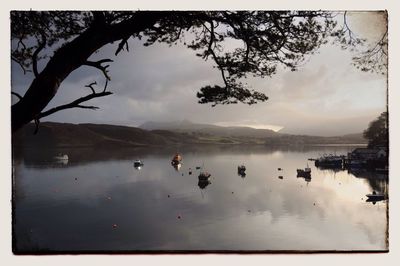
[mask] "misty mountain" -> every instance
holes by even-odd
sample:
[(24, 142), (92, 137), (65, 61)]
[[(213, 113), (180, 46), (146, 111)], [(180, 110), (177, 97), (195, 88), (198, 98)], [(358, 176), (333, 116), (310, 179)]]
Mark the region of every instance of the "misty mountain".
[(139, 126), (139, 128), (149, 130), (167, 130), (176, 132), (196, 134), (209, 135), (223, 137), (239, 137), (262, 138), (274, 136), (280, 135), (272, 130), (266, 129), (257, 129), (249, 127), (226, 127), (207, 124), (193, 123), (187, 120), (181, 120), (183, 121), (161, 122), (147, 122)]

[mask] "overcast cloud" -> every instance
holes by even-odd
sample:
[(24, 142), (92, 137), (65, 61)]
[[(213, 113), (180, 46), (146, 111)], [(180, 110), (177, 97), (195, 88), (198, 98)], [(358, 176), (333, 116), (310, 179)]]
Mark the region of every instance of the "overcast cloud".
[[(49, 121), (80, 123), (101, 123), (137, 126), (146, 121), (164, 121), (188, 119), (193, 122), (223, 125), (242, 125), (278, 129), (285, 133), (320, 135), (338, 135), (361, 132), (367, 127), (369, 122), (386, 109), (386, 76), (382, 75), (362, 72), (351, 66), (352, 53), (335, 46), (327, 45), (316, 54), (310, 57), (307, 63), (296, 72), (282, 70), (271, 78), (247, 80), (252, 87), (265, 93), (270, 99), (266, 102), (250, 106), (242, 104), (223, 106), (200, 105), (196, 96), (197, 90), (205, 85), (221, 84), (221, 77), (210, 60), (206, 62), (195, 56), (194, 52), (180, 45), (169, 47), (163, 43), (144, 48), (138, 40), (130, 40), (130, 52), (122, 52), (118, 57), (114, 56), (116, 44), (106, 46), (92, 58), (111, 58), (115, 61), (110, 66), (111, 81), (108, 88), (115, 94), (94, 100), (89, 104), (99, 106), (101, 110), (65, 110), (45, 119)], [(90, 92), (84, 85), (94, 81), (102, 86), (104, 79), (100, 72), (88, 67), (82, 67), (70, 75), (62, 84), (57, 95), (47, 108), (69, 102)], [(368, 38), (372, 41), (377, 40), (383, 33), (384, 21), (374, 13), (365, 12), (349, 16), (349, 23), (358, 36)], [(12, 89), (23, 94), (32, 80), (32, 76), (24, 75), (18, 66), (12, 65)]]

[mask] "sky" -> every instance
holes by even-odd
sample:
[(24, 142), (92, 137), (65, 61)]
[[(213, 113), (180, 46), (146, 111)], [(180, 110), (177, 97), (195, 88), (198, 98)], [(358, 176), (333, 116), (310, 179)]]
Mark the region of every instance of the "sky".
[[(206, 123), (224, 126), (249, 126), (257, 128), (267, 128), (286, 133), (329, 136), (359, 133), (366, 129), (369, 123), (385, 110), (387, 89), (386, 75), (362, 72), (351, 65), (353, 52), (328, 44), (319, 49), (318, 53), (307, 58), (307, 62), (295, 72), (281, 68), (273, 77), (247, 79), (247, 82), (255, 89), (265, 93), (269, 97), (268, 101), (250, 106), (244, 104), (222, 105), (214, 107), (197, 103), (196, 92), (205, 85), (221, 84), (221, 77), (211, 61), (204, 61), (192, 51), (179, 44), (171, 47), (165, 44), (156, 44), (145, 48), (140, 41), (130, 39), (130, 52), (123, 51), (117, 56), (113, 56), (118, 43), (105, 46), (91, 59), (111, 58), (115, 61), (110, 66), (110, 75), (112, 79), (108, 86), (113, 95), (92, 100), (87, 104), (99, 106), (99, 110), (72, 109), (59, 112), (42, 120), (73, 123), (95, 123), (137, 126), (147, 121), (177, 121), (185, 119), (198, 123)], [(70, 75), (62, 84), (57, 94), (46, 109), (70, 102), (91, 92), (85, 85), (95, 81), (102, 86), (104, 78), (98, 70), (88, 67), (81, 67)], [(384, 32), (384, 19), (377, 13), (367, 12), (349, 13), (348, 20), (349, 25), (357, 36), (368, 39), (370, 45), (380, 38)], [(24, 75), (17, 65), (12, 64), (12, 89), (23, 95), (32, 80), (32, 75)]]

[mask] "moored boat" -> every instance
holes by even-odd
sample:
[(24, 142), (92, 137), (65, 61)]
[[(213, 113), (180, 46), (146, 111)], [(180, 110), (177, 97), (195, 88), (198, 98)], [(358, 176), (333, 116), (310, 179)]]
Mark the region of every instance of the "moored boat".
[(67, 154), (58, 154), (58, 155), (54, 157), (54, 159), (59, 160), (69, 160), (69, 158)]
[(143, 161), (142, 161), (138, 159), (139, 160), (135, 160), (134, 163), (133, 161), (134, 167), (139, 168), (137, 167), (142, 167), (144, 165)]
[(311, 168), (307, 166), (306, 168), (302, 169), (297, 169), (297, 176), (300, 177), (310, 177), (311, 175)]
[(387, 196), (385, 194), (381, 193), (376, 193), (374, 190), (372, 194), (368, 194), (365, 196), (367, 196), (369, 201), (379, 201), (387, 199)]
[(205, 171), (203, 172), (204, 171), (200, 172), (199, 177), (198, 175), (199, 180), (204, 181), (209, 180), (211, 176), (211, 174)]
[(180, 164), (182, 160), (182, 156), (178, 153), (176, 153), (172, 159), (171, 164), (176, 165)]
[(238, 168), (238, 172), (245, 172), (246, 170), (246, 169), (245, 165), (239, 165)]

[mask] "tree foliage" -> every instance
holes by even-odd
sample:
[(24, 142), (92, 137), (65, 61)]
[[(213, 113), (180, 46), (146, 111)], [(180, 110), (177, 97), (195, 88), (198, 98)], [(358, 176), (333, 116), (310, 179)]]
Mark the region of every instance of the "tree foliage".
[[(188, 48), (195, 50), (197, 55), (205, 60), (213, 60), (215, 67), (221, 73), (221, 84), (211, 84), (201, 88), (197, 95), (199, 103), (226, 104), (242, 102), (251, 105), (269, 98), (263, 93), (252, 89), (243, 81), (247, 76), (267, 77), (276, 73), (278, 66), (282, 66), (294, 71), (323, 44), (331, 40), (348, 45), (346, 30), (336, 28), (337, 23), (332, 12), (318, 11), (191, 11), (105, 11), (81, 12), (13, 11), (11, 14), (12, 60), (20, 65), (24, 72), (32, 71), (35, 77), (24, 96), (12, 107), (12, 119), (13, 131), (33, 120), (38, 123), (39, 119), (54, 112), (43, 112), (50, 100), (55, 96), (62, 81), (73, 71), (84, 65), (94, 67), (101, 70), (108, 82), (110, 79), (107, 68), (112, 60), (105, 59), (94, 62), (87, 59), (106, 44), (117, 42), (115, 56), (123, 50), (129, 51), (129, 38), (143, 39), (144, 46), (149, 46), (159, 42), (172, 45), (180, 42)], [(59, 111), (68, 108), (91, 108), (75, 101), (53, 110)], [(111, 94), (98, 94), (91, 85), (92, 94), (81, 98), (90, 99)], [(43, 71), (38, 70), (38, 60), (47, 60)]]
[(368, 146), (371, 147), (378, 147), (376, 146), (388, 147), (388, 112), (383, 112), (379, 117), (370, 123), (368, 129), (366, 129), (363, 133), (364, 136), (369, 142)]

